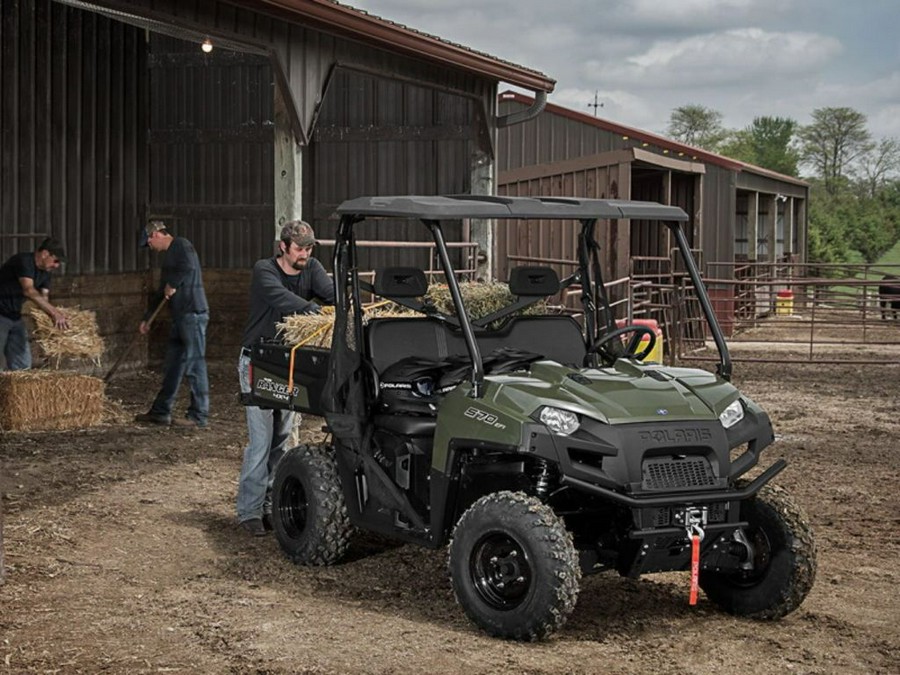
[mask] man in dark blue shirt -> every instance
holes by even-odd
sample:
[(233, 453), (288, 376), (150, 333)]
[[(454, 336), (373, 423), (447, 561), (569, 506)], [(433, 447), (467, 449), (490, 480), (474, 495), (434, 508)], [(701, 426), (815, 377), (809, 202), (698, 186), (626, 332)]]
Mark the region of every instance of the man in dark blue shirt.
[[(64, 313), (49, 302), (50, 272), (58, 268), (65, 259), (63, 248), (58, 241), (48, 238), (43, 241), (36, 251), (16, 254), (7, 260), (0, 268), (0, 353), (5, 359), (5, 369), (12, 370), (30, 369), (32, 362), (31, 352), (26, 328), (21, 316), (22, 307), (26, 299), (30, 300), (49, 316), (57, 328), (68, 329), (68, 321)], [(0, 371), (4, 368), (0, 363)]]
[[(241, 392), (250, 393), (249, 369), (250, 348), (261, 340), (275, 338), (276, 323), (293, 314), (319, 313), (320, 309), (314, 298), (329, 304), (334, 303), (334, 284), (319, 261), (311, 256), (316, 241), (312, 227), (303, 221), (290, 221), (282, 227), (278, 256), (257, 261), (253, 269), (250, 294), (250, 313), (243, 337), (238, 369)], [(236, 504), (238, 520), (242, 527), (254, 536), (264, 535), (270, 525), (268, 521), (271, 513), (270, 491), (275, 467), (285, 452), (296, 414), (286, 410), (263, 409), (255, 406), (246, 406), (249, 437), (240, 474)]]
[[(191, 242), (183, 237), (176, 237), (169, 233), (164, 222), (160, 220), (151, 220), (145, 228), (143, 245), (165, 254), (161, 271), (160, 286), (151, 303), (153, 309), (166, 298), (170, 305), (172, 324), (165, 354), (163, 384), (148, 412), (136, 416), (136, 421), (164, 425), (188, 426), (204, 428), (208, 425), (209, 405), (209, 387), (205, 351), (209, 309), (204, 289), (199, 258)], [(182, 377), (187, 377), (190, 387), (190, 402), (185, 419), (171, 417)], [(149, 332), (150, 308), (138, 328), (143, 335)]]

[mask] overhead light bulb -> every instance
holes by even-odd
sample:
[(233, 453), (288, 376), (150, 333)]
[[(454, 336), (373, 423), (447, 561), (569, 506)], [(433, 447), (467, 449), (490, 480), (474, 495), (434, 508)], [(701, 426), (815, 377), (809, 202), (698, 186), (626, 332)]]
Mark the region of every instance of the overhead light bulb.
[(204, 53), (208, 53), (212, 52), (213, 48), (213, 44), (210, 39), (205, 39), (201, 45), (201, 48)]

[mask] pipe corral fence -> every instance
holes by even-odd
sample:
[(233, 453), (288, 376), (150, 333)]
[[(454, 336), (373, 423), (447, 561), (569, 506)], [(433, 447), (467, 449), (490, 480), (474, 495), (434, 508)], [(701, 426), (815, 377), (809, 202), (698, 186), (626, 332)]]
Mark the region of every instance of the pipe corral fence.
[[(900, 276), (900, 265), (872, 265), (804, 264), (785, 261), (774, 263), (708, 263), (704, 278), (714, 310), (727, 338), (733, 361), (826, 364), (831, 363), (900, 364), (900, 279), (885, 280), (886, 275)], [(632, 257), (630, 275), (603, 283), (615, 318), (628, 321), (654, 319), (663, 333), (665, 362), (716, 361), (710, 336), (694, 289), (674, 250), (668, 257)], [(443, 277), (432, 242), (358, 241), (360, 248), (397, 247), (422, 250), (423, 268), (431, 282), (442, 283)], [(478, 245), (471, 242), (447, 243), (460, 256), (459, 279), (473, 282), (477, 265)], [(576, 283), (551, 300), (551, 310), (570, 314), (580, 319), (580, 287)], [(510, 265), (551, 265), (565, 273), (578, 267), (574, 260), (510, 255)], [(886, 296), (882, 291), (884, 285), (896, 286), (896, 294)], [(329, 248), (334, 241), (326, 240), (319, 242)], [(375, 272), (361, 272), (362, 277), (371, 277)], [(700, 264), (700, 251), (693, 252)]]
[[(759, 362), (900, 364), (900, 279), (885, 279), (886, 275), (900, 276), (900, 265), (829, 265), (783, 262), (773, 263), (708, 264), (705, 279), (713, 307), (728, 339), (733, 361), (761, 361)], [(663, 326), (670, 361), (711, 360), (709, 337), (694, 290), (687, 276), (670, 270), (661, 259), (635, 260), (630, 290), (632, 316), (654, 318)]]

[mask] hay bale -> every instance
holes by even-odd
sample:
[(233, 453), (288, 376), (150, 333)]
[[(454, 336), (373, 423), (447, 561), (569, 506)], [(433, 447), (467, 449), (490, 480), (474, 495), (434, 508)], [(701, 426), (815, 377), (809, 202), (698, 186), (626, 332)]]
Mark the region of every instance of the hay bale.
[(276, 323), (277, 332), (276, 336), (282, 338), (285, 344), (315, 347), (330, 347), (334, 325), (334, 314), (317, 314), (292, 315), (285, 317), (283, 321)]
[(68, 318), (69, 327), (66, 331), (56, 327), (48, 315), (32, 303), (27, 303), (28, 312), (34, 323), (33, 339), (55, 367), (59, 368), (61, 360), (65, 358), (78, 359), (88, 359), (98, 366), (105, 349), (104, 341), (99, 334), (95, 312), (74, 307), (61, 308)]
[[(283, 321), (276, 323), (276, 336), (281, 337), (285, 344), (327, 348), (331, 346), (334, 324), (334, 307), (322, 307), (322, 313), (317, 315), (299, 314), (286, 316)], [(422, 316), (413, 311), (390, 302), (380, 302), (364, 307), (365, 318), (403, 316)]]
[(103, 421), (105, 402), (104, 392), (105, 386), (101, 379), (67, 371), (45, 370), (25, 370), (0, 373), (0, 430), (11, 431), (65, 430), (95, 426)]
[[(496, 282), (485, 283), (475, 282), (462, 282), (459, 284), (464, 306), (472, 319), (478, 319), (514, 302), (514, 298), (509, 291), (507, 284)], [(440, 312), (448, 315), (455, 316), (456, 312), (448, 286), (444, 284), (434, 284), (429, 287), (427, 296)]]

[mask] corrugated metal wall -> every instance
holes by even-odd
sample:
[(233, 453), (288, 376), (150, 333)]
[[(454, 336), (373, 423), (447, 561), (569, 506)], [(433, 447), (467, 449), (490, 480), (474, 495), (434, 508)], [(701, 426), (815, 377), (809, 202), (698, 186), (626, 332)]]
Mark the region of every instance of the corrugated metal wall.
[[(312, 180), (306, 186), (312, 190), (305, 198), (304, 213), (311, 218), (319, 238), (334, 238), (336, 221), (331, 218), (335, 207), (344, 199), (366, 195), (412, 194), (450, 194), (470, 192), (473, 162), (478, 148), (478, 130), (483, 121), (477, 101), (470, 97), (404, 81), (390, 80), (354, 70), (338, 68), (329, 85), (309, 151)], [(403, 242), (430, 241), (430, 236), (421, 222), (404, 220), (384, 220), (362, 225), (358, 232), (359, 239)], [(427, 265), (428, 253), (425, 249), (362, 249), (359, 264), (362, 269), (372, 269), (390, 265)], [(445, 238), (459, 242), (463, 236), (461, 223), (444, 223)]]
[(150, 86), (150, 124), (149, 199), (146, 215), (164, 216), (174, 227), (174, 232), (193, 241), (206, 268), (249, 268), (256, 260), (272, 253), (274, 221), (274, 90), (272, 70), (267, 58), (218, 48), (205, 55), (197, 44), (153, 33), (148, 61)]
[(137, 248), (137, 228), (142, 215), (146, 182), (146, 91), (144, 33), (138, 29), (46, 0), (3, 0), (0, 4), (0, 258), (35, 247), (46, 234), (62, 239), (69, 254), (65, 274), (132, 271), (142, 267), (143, 259)]

